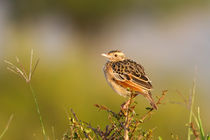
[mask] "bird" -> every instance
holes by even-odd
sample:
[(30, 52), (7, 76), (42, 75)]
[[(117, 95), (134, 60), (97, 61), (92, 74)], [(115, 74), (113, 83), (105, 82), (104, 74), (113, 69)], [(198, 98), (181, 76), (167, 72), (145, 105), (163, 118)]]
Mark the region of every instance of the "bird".
[(128, 97), (132, 95), (132, 93), (143, 95), (149, 102), (152, 107), (152, 108), (157, 110), (157, 106), (152, 96), (151, 91), (153, 88), (151, 81), (147, 76), (145, 72), (144, 67), (136, 62), (126, 57), (124, 53), (122, 51), (116, 50), (112, 50), (107, 53), (100, 54), (103, 56), (107, 58), (108, 60), (104, 66), (103, 70), (106, 80), (115, 92), (124, 97)]

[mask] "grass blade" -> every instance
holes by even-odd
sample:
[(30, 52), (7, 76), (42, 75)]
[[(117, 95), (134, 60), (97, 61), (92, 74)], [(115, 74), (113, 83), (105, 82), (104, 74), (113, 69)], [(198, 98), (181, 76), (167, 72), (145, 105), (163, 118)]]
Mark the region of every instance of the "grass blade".
[[(196, 79), (194, 78), (193, 84), (192, 95), (190, 107), (190, 111), (189, 120), (188, 124), (190, 125), (192, 121), (193, 111), (194, 101), (195, 95), (196, 83)], [(192, 128), (188, 127), (188, 135), (187, 140), (190, 140), (191, 138), (191, 129)]]
[(44, 125), (42, 117), (40, 111), (38, 103), (35, 92), (30, 82), (29, 84), (30, 90), (32, 94), (36, 107), (38, 115), (39, 115), (40, 123), (42, 128), (42, 132), (45, 140), (47, 140), (47, 137)]
[(198, 120), (199, 128), (201, 136), (201, 139), (204, 140), (205, 140), (205, 136), (203, 128), (201, 119), (200, 114), (200, 108), (198, 106)]
[(196, 124), (199, 129), (199, 123), (197, 118), (193, 112), (193, 116)]
[(1, 140), (3, 136), (4, 136), (7, 131), (12, 120), (14, 115), (12, 114), (10, 117), (8, 122), (5, 128), (0, 136), (0, 140)]

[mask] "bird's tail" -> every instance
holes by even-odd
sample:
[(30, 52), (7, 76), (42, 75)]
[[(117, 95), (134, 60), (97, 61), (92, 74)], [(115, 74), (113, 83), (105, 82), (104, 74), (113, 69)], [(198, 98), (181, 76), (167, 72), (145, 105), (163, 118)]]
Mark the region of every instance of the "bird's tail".
[(148, 94), (146, 94), (144, 95), (150, 103), (150, 104), (153, 108), (153, 109), (157, 110), (158, 108), (153, 98), (152, 99), (152, 95), (150, 91), (149, 90)]

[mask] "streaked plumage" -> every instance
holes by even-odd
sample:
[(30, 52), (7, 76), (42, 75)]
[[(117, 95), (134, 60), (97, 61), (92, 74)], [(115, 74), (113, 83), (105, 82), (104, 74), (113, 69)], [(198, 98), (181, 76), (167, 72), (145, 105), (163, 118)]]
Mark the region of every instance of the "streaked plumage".
[(127, 58), (125, 56), (121, 51), (116, 50), (113, 51), (111, 51), (106, 54), (101, 54), (104, 56), (108, 58), (108, 60), (104, 67), (104, 71), (106, 79), (109, 84), (113, 89), (115, 91), (122, 96), (126, 97), (127, 96), (131, 95), (132, 92), (142, 95), (148, 99), (151, 105), (154, 109), (158, 109), (152, 97), (151, 92), (152, 86), (151, 82), (148, 77), (147, 77), (145, 72), (143, 66), (142, 66), (134, 61)]

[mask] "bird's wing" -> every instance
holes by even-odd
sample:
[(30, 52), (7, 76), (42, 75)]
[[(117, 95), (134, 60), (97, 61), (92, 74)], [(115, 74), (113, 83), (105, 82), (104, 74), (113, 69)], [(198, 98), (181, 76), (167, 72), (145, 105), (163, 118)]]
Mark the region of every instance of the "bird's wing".
[(152, 89), (152, 85), (150, 80), (149, 79), (146, 75), (144, 71), (144, 69), (141, 65), (136, 63), (136, 62), (129, 60), (125, 60), (123, 61), (113, 63), (112, 67), (113, 71), (113, 75), (116, 79), (117, 80), (121, 82), (121, 85), (123, 81), (123, 84), (128, 86), (135, 87), (138, 89), (142, 89), (142, 88), (146, 90), (150, 90)]

